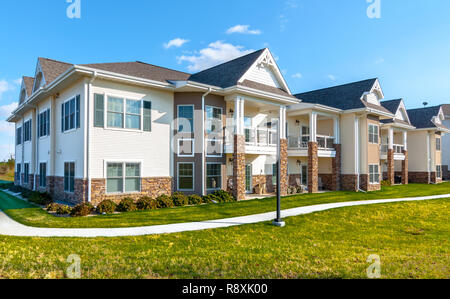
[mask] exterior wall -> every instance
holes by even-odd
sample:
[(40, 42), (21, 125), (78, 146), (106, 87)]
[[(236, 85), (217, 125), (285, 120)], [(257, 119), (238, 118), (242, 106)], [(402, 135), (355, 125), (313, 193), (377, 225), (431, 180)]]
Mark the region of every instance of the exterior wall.
[(340, 126), (342, 153), (342, 174), (347, 175), (347, 174), (352, 175), (356, 174), (355, 165), (355, 138), (354, 134), (355, 130), (355, 114), (345, 114), (341, 116)]
[[(447, 169), (446, 170), (445, 173), (445, 179), (450, 180), (450, 174), (448, 170), (450, 166), (450, 134), (446, 134), (442, 136), (442, 162), (443, 168)], [(445, 120), (443, 121), (443, 125), (447, 127), (448, 128), (450, 128), (450, 116), (447, 116)]]
[(427, 157), (428, 148), (427, 147), (427, 131), (410, 131), (408, 134), (408, 139), (409, 161), (409, 172), (428, 172)]

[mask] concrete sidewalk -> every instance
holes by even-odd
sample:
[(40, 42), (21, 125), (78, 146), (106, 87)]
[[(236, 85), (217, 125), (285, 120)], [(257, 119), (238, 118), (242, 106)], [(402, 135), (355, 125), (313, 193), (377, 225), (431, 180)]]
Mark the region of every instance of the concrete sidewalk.
[[(36, 228), (25, 226), (16, 222), (0, 211), (0, 235), (24, 237), (78, 237), (82, 238), (139, 236), (176, 233), (229, 227), (271, 221), (276, 218), (274, 212), (226, 219), (187, 223), (128, 228), (78, 229)], [(395, 199), (373, 200), (335, 203), (318, 205), (295, 208), (282, 211), (283, 218), (296, 216), (345, 207), (369, 205), (402, 202), (423, 201), (437, 199), (450, 198), (450, 194), (442, 195), (412, 198)]]

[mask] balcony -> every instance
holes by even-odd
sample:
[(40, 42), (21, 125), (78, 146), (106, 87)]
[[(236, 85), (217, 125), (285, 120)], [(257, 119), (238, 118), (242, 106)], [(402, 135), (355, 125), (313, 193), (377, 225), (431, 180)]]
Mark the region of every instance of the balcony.
[[(289, 156), (308, 156), (308, 146), (310, 139), (310, 135), (304, 135), (301, 137), (288, 137), (288, 150)], [(334, 145), (335, 141), (335, 137), (332, 136), (316, 135), (319, 153), (319, 157), (335, 157), (336, 151), (335, 153)]]
[[(394, 160), (404, 160), (405, 158), (404, 152), (405, 146), (403, 145), (398, 144), (394, 144), (393, 146), (394, 156)], [(389, 146), (388, 144), (382, 144), (380, 149), (381, 159), (387, 159), (387, 157)]]
[[(273, 129), (263, 128), (246, 128), (244, 131), (246, 150), (245, 149), (246, 154), (257, 154), (276, 155), (277, 150), (278, 138), (277, 131)], [(234, 152), (234, 135), (230, 133), (226, 135), (225, 141), (226, 143), (225, 150), (228, 155)]]

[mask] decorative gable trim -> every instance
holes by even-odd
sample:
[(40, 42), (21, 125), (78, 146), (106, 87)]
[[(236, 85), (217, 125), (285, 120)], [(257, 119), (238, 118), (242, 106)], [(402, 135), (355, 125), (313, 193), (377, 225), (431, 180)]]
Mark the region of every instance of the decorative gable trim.
[(290, 95), (292, 94), (279, 68), (272, 54), (269, 49), (265, 49), (260, 56), (254, 63), (245, 73), (239, 80), (238, 83), (242, 83), (246, 80), (254, 81), (249, 78), (249, 77), (255, 69), (260, 68), (265, 68), (269, 70), (273, 73), (275, 81), (278, 86), (275, 86), (285, 91)]
[(378, 95), (378, 99), (380, 103), (380, 100), (384, 99), (384, 94), (382, 90), (381, 85), (378, 79), (377, 78), (370, 92), (373, 93), (377, 93)]
[[(38, 60), (36, 70), (34, 78), (35, 78), (33, 86), (32, 93), (33, 93), (39, 89), (41, 87), (46, 85), (46, 81), (39, 58)], [(40, 74), (40, 78), (39, 76)]]
[(438, 115), (437, 114), (434, 118), (433, 116), (432, 122), (439, 125), (442, 125), (442, 123), (445, 119), (445, 117), (442, 107), (440, 107)]
[(409, 115), (408, 115), (406, 107), (403, 100), (401, 100), (399, 107), (398, 107), (396, 115), (399, 113), (402, 113), (404, 117), (406, 117), (405, 121), (407, 121), (410, 125), (411, 123), (411, 122), (409, 118)]
[(19, 105), (27, 101), (28, 99), (28, 95), (25, 83), (25, 79), (23, 77), (22, 80), (19, 96)]

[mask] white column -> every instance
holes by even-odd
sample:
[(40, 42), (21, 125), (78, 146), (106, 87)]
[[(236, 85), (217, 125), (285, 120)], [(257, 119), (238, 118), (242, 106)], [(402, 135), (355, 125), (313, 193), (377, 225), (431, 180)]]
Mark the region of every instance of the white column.
[(279, 121), (280, 129), (280, 139), (286, 139), (287, 134), (286, 129), (286, 107), (280, 107), (279, 115), (280, 123)]
[(240, 125), (239, 124), (240, 130), (240, 135), (244, 135), (245, 133), (244, 121), (245, 109), (245, 101), (242, 97), (240, 100), (241, 109), (240, 107), (240, 115), (239, 119)]
[(310, 142), (317, 142), (317, 113), (315, 112), (311, 112), (310, 115)]
[(394, 146), (394, 131), (392, 127), (391, 126), (388, 130), (389, 141), (388, 149), (393, 150)]
[(334, 118), (334, 130), (335, 144), (340, 144), (340, 121), (338, 116)]
[(234, 121), (235, 130), (235, 134), (238, 135), (240, 131), (239, 125), (240, 109), (241, 108), (240, 103), (240, 98), (236, 98), (235, 101)]
[(403, 133), (403, 140), (404, 150), (407, 151), (408, 149), (408, 133), (409, 132), (405, 131)]

